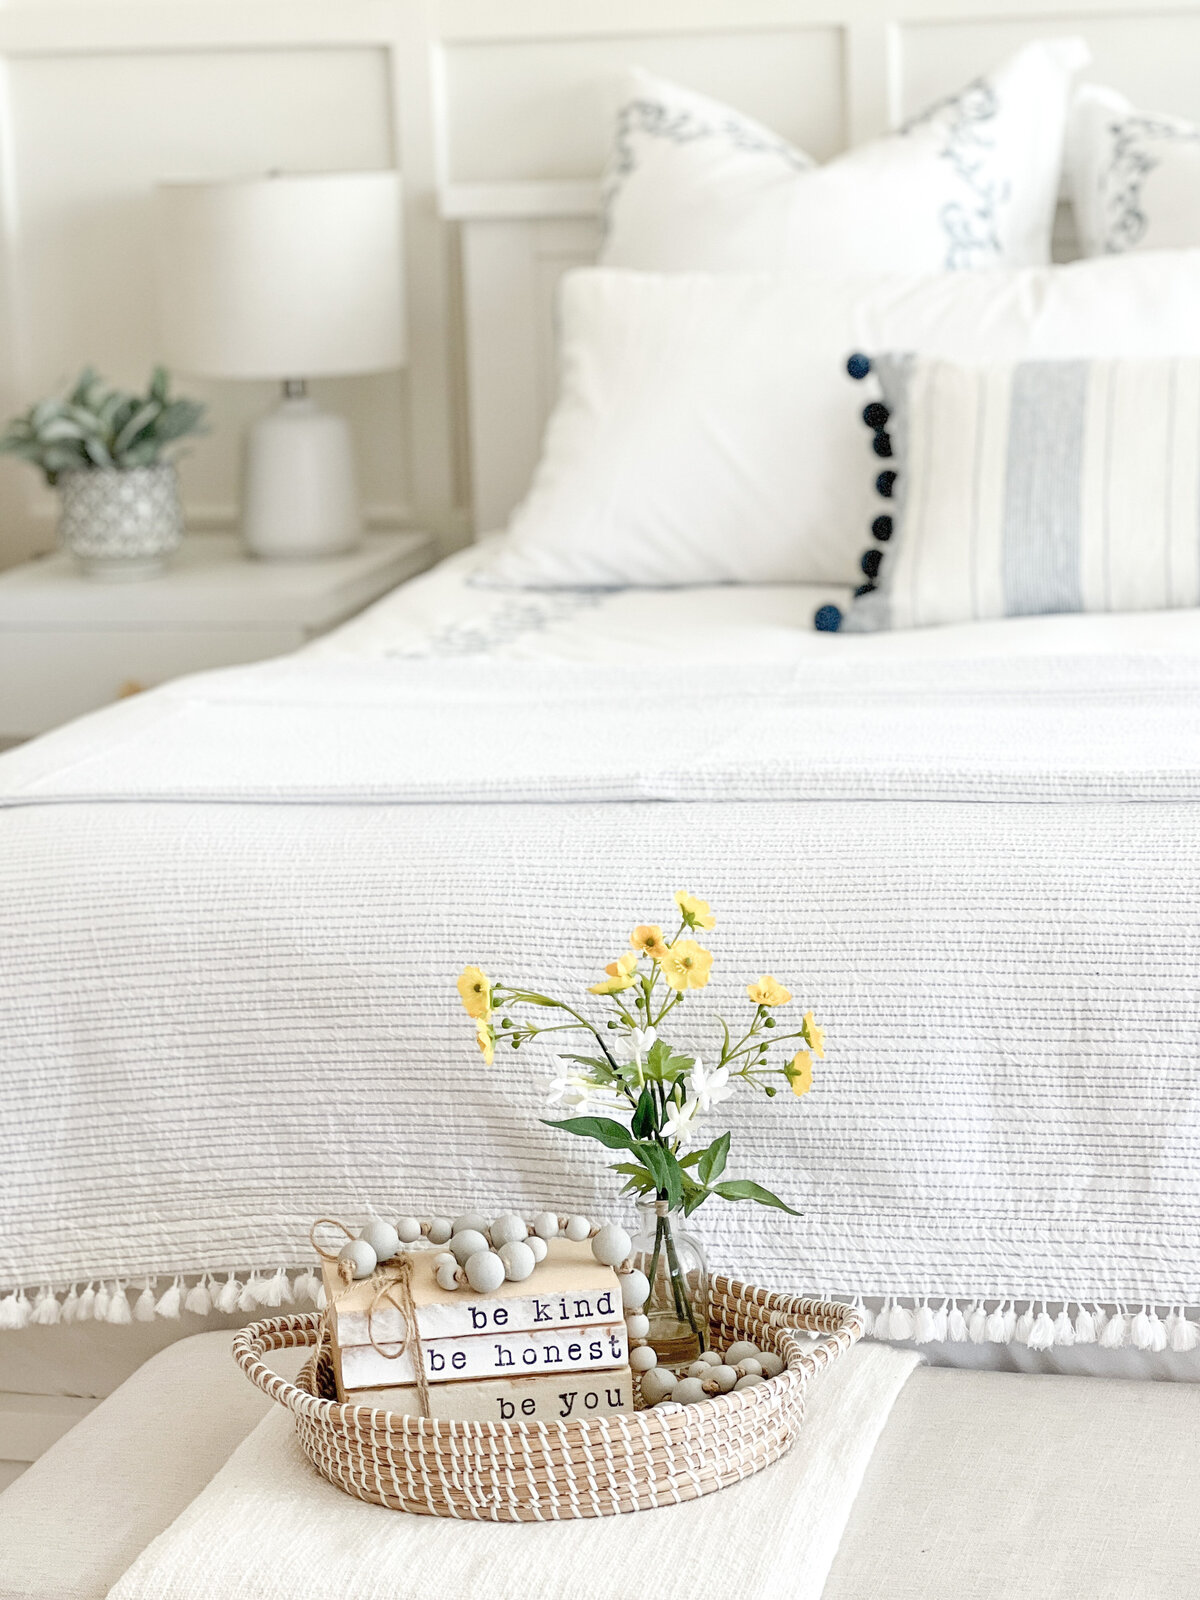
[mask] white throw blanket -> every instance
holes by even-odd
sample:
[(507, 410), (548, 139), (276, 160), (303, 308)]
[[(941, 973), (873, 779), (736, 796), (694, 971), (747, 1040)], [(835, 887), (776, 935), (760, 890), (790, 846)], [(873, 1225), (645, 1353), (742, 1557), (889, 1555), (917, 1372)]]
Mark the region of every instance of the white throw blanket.
[(711, 1202), (697, 1217), (716, 1264), (775, 1287), (896, 1297), (882, 1331), (896, 1336), (1189, 1344), (1196, 1330), (1178, 1317), (1200, 1286), (1200, 1080), (1193, 1067), (1200, 946), (1200, 664), (1142, 657), (792, 664), (777, 671), (566, 664), (316, 660), (306, 657), (180, 682), (0, 757), (0, 1062), (5, 1070), (7, 1142), (0, 1182), (0, 1326), (57, 1319), (67, 1287), (103, 1280), (106, 1315), (129, 1317), (121, 1282), (146, 1314), (171, 1314), (188, 1291), (248, 1310), (286, 1298), (313, 1215), (555, 1202), (601, 1215), (613, 1209), (613, 1182), (593, 1148), (539, 1127), (552, 1055), (502, 1052), (485, 1072), (454, 992), (454, 974), (471, 959), (503, 979), (582, 992), (639, 921), (665, 919), (675, 888), (702, 893), (715, 905), (713, 1005), (732, 1006), (762, 970), (774, 971), (829, 1027), (829, 1056), (804, 1104), (734, 1103), (732, 1176), (754, 1175), (803, 1209), (803, 1219)]
[(718, 1594), (745, 1600), (818, 1600), (877, 1439), (917, 1359), (909, 1353), (860, 1344), (816, 1378), (797, 1443), (781, 1461), (729, 1489), (685, 1504), (615, 1517), (536, 1524), (488, 1524), (409, 1515), (356, 1501), (320, 1478), (297, 1446), (290, 1415), (279, 1409), (261, 1423), (184, 1513), (144, 1551), (110, 1593), (110, 1600), (210, 1600), (242, 1594), (260, 1600), (484, 1600), (627, 1600), (635, 1593), (657, 1600), (696, 1600), (697, 1595)]

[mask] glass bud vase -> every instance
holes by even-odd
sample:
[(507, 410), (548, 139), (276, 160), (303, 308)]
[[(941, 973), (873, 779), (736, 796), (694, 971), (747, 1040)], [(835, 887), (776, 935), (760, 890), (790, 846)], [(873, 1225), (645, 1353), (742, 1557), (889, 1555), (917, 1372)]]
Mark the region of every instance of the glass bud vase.
[(682, 1211), (671, 1211), (666, 1201), (648, 1197), (638, 1202), (638, 1231), (634, 1239), (632, 1253), (636, 1265), (646, 1274), (650, 1284), (650, 1295), (644, 1310), (650, 1321), (649, 1341), (662, 1364), (672, 1366), (690, 1363), (708, 1346), (709, 1271), (701, 1244), (684, 1229)]

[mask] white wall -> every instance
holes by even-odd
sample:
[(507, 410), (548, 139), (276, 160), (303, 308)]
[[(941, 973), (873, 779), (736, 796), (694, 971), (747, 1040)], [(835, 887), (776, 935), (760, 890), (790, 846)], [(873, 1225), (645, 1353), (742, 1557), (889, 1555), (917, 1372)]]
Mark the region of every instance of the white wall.
[[(384, 525), (415, 519), (437, 527), (448, 547), (466, 535), (470, 494), (455, 225), (439, 220), (437, 198), (447, 184), (463, 195), (481, 185), (594, 178), (605, 153), (616, 72), (633, 60), (730, 100), (824, 158), (952, 89), (1031, 36), (1080, 30), (1096, 52), (1092, 77), (1117, 85), (1149, 108), (1200, 116), (1200, 5), (1171, 0), (448, 0), (95, 0), (66, 7), (51, 0), (0, 0), (0, 404), (6, 413), (66, 379), (88, 359), (123, 382), (141, 379), (156, 354), (147, 235), (150, 188), (158, 178), (399, 165), (405, 173), (412, 357), (408, 373), (322, 385), (329, 401), (353, 416), (371, 519)], [(229, 526), (236, 516), (238, 427), (270, 397), (262, 385), (188, 384), (212, 403), (214, 430), (185, 464), (185, 490), (194, 526)], [(53, 542), (53, 501), (26, 467), (0, 459), (0, 565)], [(553, 277), (555, 238), (549, 234), (546, 272)]]

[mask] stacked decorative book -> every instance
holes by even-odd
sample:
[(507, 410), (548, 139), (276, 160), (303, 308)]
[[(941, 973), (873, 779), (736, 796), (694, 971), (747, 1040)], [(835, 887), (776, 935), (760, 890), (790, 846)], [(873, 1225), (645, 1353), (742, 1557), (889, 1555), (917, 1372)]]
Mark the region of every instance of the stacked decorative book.
[[(334, 1369), (339, 1399), (410, 1415), (427, 1414), (439, 1420), (548, 1422), (608, 1415), (633, 1409), (633, 1387), (621, 1294), (615, 1270), (596, 1261), (587, 1241), (552, 1239), (534, 1280), (505, 1281), (492, 1293), (442, 1289), (435, 1280), (434, 1251), (412, 1251), (411, 1292), (419, 1340), (409, 1339), (404, 1311), (368, 1280), (344, 1284), (335, 1263), (325, 1262), (324, 1277)], [(417, 1382), (416, 1360), (420, 1360), (429, 1402), (425, 1413)]]

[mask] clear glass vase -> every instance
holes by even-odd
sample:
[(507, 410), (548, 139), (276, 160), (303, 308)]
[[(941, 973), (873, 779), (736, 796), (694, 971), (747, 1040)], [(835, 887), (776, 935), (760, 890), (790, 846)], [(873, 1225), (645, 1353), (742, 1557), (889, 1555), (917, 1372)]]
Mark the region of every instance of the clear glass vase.
[(633, 1242), (633, 1258), (650, 1281), (650, 1295), (644, 1311), (650, 1320), (649, 1341), (663, 1365), (689, 1364), (708, 1344), (709, 1275), (707, 1261), (700, 1243), (684, 1229), (682, 1211), (671, 1211), (666, 1201), (649, 1197), (638, 1202), (638, 1231)]

